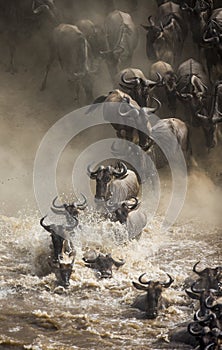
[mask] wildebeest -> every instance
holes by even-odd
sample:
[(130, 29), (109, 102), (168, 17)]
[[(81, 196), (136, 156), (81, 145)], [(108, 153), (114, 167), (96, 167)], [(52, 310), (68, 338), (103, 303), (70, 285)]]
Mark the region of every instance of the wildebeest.
[(76, 25), (66, 24), (61, 24), (48, 5), (41, 5), (34, 9), (35, 14), (45, 12), (46, 12), (53, 21), (55, 28), (54, 28), (50, 44), (50, 53), (43, 81), (41, 86), (41, 90), (45, 90), (48, 74), (54, 60), (57, 58), (61, 67), (74, 91), (75, 99), (79, 100), (79, 94), (82, 89), (84, 90), (86, 99), (89, 102), (93, 101), (93, 97), (92, 93), (93, 87), (93, 83), (92, 74), (95, 73), (96, 69), (93, 65), (94, 61), (91, 47), (85, 36)]
[(53, 224), (47, 225), (43, 222), (46, 216), (40, 220), (40, 224), (47, 232), (51, 233), (51, 235), (53, 246), (53, 250), (54, 258), (53, 256), (52, 266), (59, 281), (63, 286), (68, 287), (69, 285), (69, 281), (73, 266), (76, 254), (73, 244), (70, 237), (70, 233), (78, 223), (78, 219), (75, 219), (75, 224), (65, 226), (63, 225), (59, 225)]
[(109, 199), (114, 204), (119, 203), (123, 201), (131, 198), (138, 195), (139, 189), (139, 183), (136, 175), (134, 171), (127, 169), (127, 167), (123, 162), (119, 162), (118, 167), (100, 165), (96, 170), (92, 171), (88, 165), (88, 174), (90, 178), (96, 180), (96, 188), (95, 201), (106, 201)]
[[(153, 93), (156, 98), (161, 101), (162, 106), (167, 106), (168, 110), (173, 114), (175, 114), (176, 108), (176, 91), (177, 77), (171, 65), (163, 61), (158, 61), (154, 63), (153, 63), (150, 69), (150, 78), (152, 79), (157, 75), (155, 74), (160, 74), (162, 77), (162, 84), (157, 85), (154, 89)], [(166, 114), (165, 110), (162, 115)], [(161, 111), (162, 107), (160, 110), (160, 114), (162, 112)]]
[(101, 58), (100, 52), (105, 46), (105, 42), (104, 33), (102, 27), (101, 27), (90, 20), (88, 19), (82, 19), (78, 21), (75, 24), (83, 34), (85, 37), (88, 43), (90, 48), (90, 52), (92, 56), (92, 60), (95, 60), (95, 65), (98, 65)]
[[(118, 89), (131, 96), (131, 98), (137, 102), (139, 106), (144, 107), (148, 106), (149, 102), (149, 96), (150, 92), (154, 87), (159, 85), (162, 81), (162, 77), (156, 73), (152, 78), (153, 80), (147, 79), (143, 73), (140, 69), (132, 68), (126, 68), (118, 73), (115, 77), (114, 82), (114, 89)], [(155, 81), (156, 77), (158, 77), (158, 81)]]
[(144, 146), (144, 150), (151, 150), (151, 147), (154, 147), (154, 154), (159, 148), (158, 142), (162, 140), (164, 149), (163, 151), (167, 151), (168, 155), (172, 156), (176, 155), (179, 149), (181, 149), (183, 153), (187, 163), (189, 165), (192, 158), (192, 151), (189, 134), (189, 130), (186, 124), (181, 120), (176, 118), (160, 119), (152, 126), (150, 120), (149, 111), (145, 107), (138, 109), (133, 106), (129, 104), (132, 108), (126, 112), (125, 116), (131, 115), (131, 117), (137, 118), (137, 123), (144, 132), (145, 136), (143, 142)]
[[(115, 221), (119, 221), (122, 224), (126, 225), (127, 230), (129, 235), (129, 239), (134, 239), (134, 238), (138, 239), (147, 223), (147, 216), (145, 210), (140, 206), (141, 204), (136, 197), (132, 197), (130, 201), (121, 203), (121, 205), (116, 208), (113, 213), (111, 220)], [(109, 207), (109, 203), (107, 201), (107, 206), (110, 211), (110, 209), (111, 208), (112, 211), (112, 206)], [(134, 200), (134, 203), (132, 203), (132, 200)]]
[(97, 256), (96, 252), (90, 253), (92, 254), (86, 254), (83, 258), (84, 261), (86, 266), (95, 270), (96, 270), (98, 278), (111, 278), (112, 276), (112, 267), (113, 265), (117, 267), (118, 268), (126, 263), (125, 262), (124, 260), (117, 261), (112, 258), (111, 254), (107, 254), (105, 255), (101, 253), (100, 252)]
[(9, 51), (9, 61), (7, 65), (7, 71), (13, 74), (17, 72), (16, 57), (16, 52), (18, 45), (23, 40), (24, 41), (29, 38), (32, 31), (34, 27), (34, 22), (32, 16), (32, 0), (25, 0), (21, 1), (15, 0), (6, 1), (4, 0), (0, 0), (0, 31), (2, 36), (2, 33), (5, 38)]
[(191, 120), (186, 121), (195, 126), (195, 116), (197, 112), (201, 109), (206, 100), (209, 83), (208, 79), (201, 64), (192, 58), (190, 58), (182, 63), (178, 68), (177, 73), (178, 78), (177, 85), (177, 94), (179, 99), (184, 103), (191, 115)]
[(146, 52), (149, 59), (154, 60), (162, 60), (172, 65), (176, 63), (180, 57), (183, 47), (184, 42), (187, 32), (187, 27), (183, 17), (183, 13), (179, 5), (171, 1), (170, 1), (163, 4), (158, 7), (158, 18), (155, 24), (153, 20), (151, 15), (148, 18), (149, 25), (142, 25), (147, 32), (146, 39)]
[(75, 224), (75, 220), (78, 216), (79, 210), (83, 210), (85, 209), (87, 205), (87, 201), (86, 197), (82, 194), (83, 198), (83, 201), (81, 202), (72, 202), (71, 204), (67, 204), (65, 203), (61, 205), (56, 204), (56, 199), (59, 197), (55, 197), (52, 202), (53, 207), (52, 205), (51, 209), (55, 214), (64, 215), (66, 219), (68, 225), (70, 225)]
[(199, 50), (199, 59), (200, 57), (200, 53), (202, 41), (203, 30), (204, 30), (212, 11), (213, 7), (213, 1), (211, 0), (196, 0), (186, 1), (187, 0), (183, 1), (181, 5), (181, 9), (188, 13), (186, 19), (189, 21), (193, 39), (194, 42), (197, 46)]
[(153, 319), (157, 317), (161, 302), (161, 295), (164, 287), (165, 288), (169, 288), (173, 281), (172, 277), (168, 274), (169, 280), (168, 282), (162, 283), (163, 282), (148, 280), (150, 281), (143, 281), (142, 278), (145, 274), (144, 272), (138, 279), (140, 283), (132, 282), (134, 287), (139, 290), (142, 290), (148, 292), (144, 295), (138, 296), (135, 300), (132, 305), (133, 308), (137, 308), (146, 313), (146, 317), (150, 319)]
[(217, 143), (219, 136), (219, 128), (218, 123), (222, 123), (222, 81), (217, 81), (214, 85), (213, 89), (213, 93), (210, 100), (210, 105), (208, 108), (204, 108), (196, 114), (196, 119), (198, 119), (202, 125), (205, 136), (206, 141), (206, 145), (209, 149), (217, 145)]
[(213, 10), (211, 15), (203, 31), (202, 38), (202, 44), (205, 49), (206, 63), (207, 68), (209, 75), (210, 80), (213, 81), (218, 78), (221, 79), (222, 77), (222, 66), (221, 62), (222, 52), (222, 7)]
[(138, 43), (138, 30), (133, 21), (131, 17), (128, 13), (116, 10), (109, 14), (105, 20), (104, 27), (106, 42), (107, 49), (101, 52), (101, 54), (106, 60), (110, 75), (112, 80), (117, 73), (117, 72), (127, 67), (131, 66), (132, 57), (135, 49)]
[(219, 287), (220, 282), (222, 278), (222, 266), (218, 266), (215, 268), (208, 268), (208, 267), (200, 271), (199, 272), (196, 268), (200, 261), (198, 261), (193, 267), (193, 272), (195, 272), (199, 277), (198, 283), (199, 281), (201, 284), (201, 288), (209, 289), (213, 289), (217, 290)]

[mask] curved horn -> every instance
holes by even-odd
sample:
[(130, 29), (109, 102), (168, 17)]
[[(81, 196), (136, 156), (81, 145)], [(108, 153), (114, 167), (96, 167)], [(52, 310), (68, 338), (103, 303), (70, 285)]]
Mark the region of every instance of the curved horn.
[(196, 266), (201, 262), (199, 260), (198, 262), (194, 264), (192, 271), (199, 275), (201, 275), (201, 272), (200, 272), (196, 270)]
[(161, 109), (161, 105), (162, 105), (160, 101), (158, 99), (154, 97), (152, 97), (152, 100), (156, 102), (156, 107), (151, 108), (153, 107), (148, 107), (147, 110), (149, 113), (155, 113), (160, 107)]
[(193, 323), (188, 324), (188, 332), (192, 335), (196, 336), (201, 334), (202, 333), (202, 329), (198, 330), (194, 330), (193, 327), (199, 324), (195, 322), (191, 322)]
[(186, 10), (184, 11), (188, 10), (192, 12), (195, 10), (191, 7), (189, 6), (188, 5), (188, 4), (184, 2), (185, 3), (181, 4), (180, 8), (182, 9), (180, 10)]
[(52, 204), (55, 208), (61, 209), (59, 208), (64, 208), (64, 204), (60, 205), (58, 205), (55, 203), (58, 197), (59, 196), (57, 196), (53, 199)]
[(195, 293), (190, 291), (186, 289), (185, 290), (185, 291), (189, 297), (196, 300), (200, 300), (200, 296)]
[(40, 13), (45, 9), (50, 10), (49, 6), (45, 4), (43, 4), (35, 8), (35, 1), (33, 1), (32, 4), (32, 11), (34, 14), (38, 14)]
[(200, 289), (195, 288), (195, 286), (196, 282), (195, 282), (190, 286), (192, 287), (190, 287), (192, 292), (197, 293), (201, 293), (205, 291), (205, 289), (204, 288)]
[(185, 99), (189, 99), (193, 98), (193, 95), (189, 93), (179, 93), (179, 96)]
[(168, 276), (170, 280), (169, 281), (165, 283), (161, 283), (161, 285), (165, 288), (171, 287), (170, 286), (174, 281), (174, 280), (167, 272), (167, 276)]
[(203, 41), (207, 43), (212, 43), (214, 41), (219, 42), (219, 39), (217, 35), (212, 36), (208, 38), (206, 38), (207, 34), (208, 34), (208, 30), (206, 30), (203, 35)]
[(57, 209), (52, 207), (50, 207), (51, 211), (56, 214), (61, 215), (65, 215), (66, 213), (64, 209), (64, 211), (62, 210)]
[(216, 349), (215, 346), (218, 345), (214, 342), (213, 342), (209, 344), (203, 349), (206, 350), (212, 350)]
[(88, 175), (89, 175), (91, 179), (95, 179), (98, 172), (99, 168), (97, 170), (93, 171), (90, 169), (90, 166), (92, 165), (88, 165), (87, 167)]
[(205, 322), (209, 320), (209, 314), (202, 315), (198, 315), (200, 314), (200, 309), (196, 311), (194, 317), (195, 320), (199, 322)]
[(46, 225), (44, 224), (44, 220), (47, 216), (46, 214), (42, 219), (41, 217), (40, 224), (41, 226), (48, 231), (50, 229), (50, 225)]
[(149, 16), (148, 18), (148, 22), (151, 26), (155, 26), (155, 24), (153, 20), (152, 21), (152, 16)]
[(126, 165), (124, 164), (126, 163), (120, 162), (119, 163), (119, 167), (123, 169), (119, 171), (118, 171), (115, 169), (114, 168), (113, 174), (117, 177), (124, 177), (122, 176), (126, 175), (127, 171), (128, 170)]
[(211, 295), (209, 295), (204, 301), (204, 306), (205, 304), (206, 308), (210, 309), (213, 307), (212, 303), (214, 302), (209, 303), (209, 300), (212, 299)]
[(133, 77), (127, 80), (125, 77), (127, 73), (127, 71), (125, 72), (121, 75), (121, 81), (126, 84), (138, 85), (140, 82), (140, 78), (136, 77)]
[(213, 116), (212, 121), (214, 125), (218, 123), (221, 123), (222, 122), (222, 113), (218, 111), (218, 112), (221, 116), (221, 117), (215, 116), (217, 117)]
[(138, 202), (139, 202), (137, 197), (133, 197), (130, 199), (134, 199), (134, 203), (132, 204), (127, 204), (129, 203), (126, 204), (128, 209), (133, 210), (138, 206)]
[(85, 209), (87, 205), (87, 199), (86, 197), (82, 192), (81, 195), (83, 197), (83, 201), (82, 202), (78, 202), (74, 203), (73, 201), (73, 205), (77, 207), (81, 210)]
[(145, 82), (147, 86), (153, 85), (153, 87), (163, 82), (163, 79), (160, 73), (158, 72), (156, 72), (156, 73), (158, 80), (156, 81), (154, 81), (147, 79)]
[[(198, 113), (197, 112), (196, 117), (203, 121), (207, 122), (208, 121), (209, 123), (210, 119), (206, 116), (202, 114)], [(199, 262), (196, 264), (195, 264), (196, 266)], [(198, 274), (197, 271), (196, 273)]]
[(138, 279), (141, 284), (150, 284), (151, 280), (144, 282), (146, 281), (142, 281), (142, 277), (147, 273), (142, 273), (144, 274), (140, 275)]
[[(134, 118), (138, 117), (140, 112), (139, 110), (128, 102), (127, 101), (123, 101), (123, 102), (122, 101), (119, 107), (118, 112), (120, 116), (125, 117), (132, 116)], [(121, 107), (123, 103), (127, 103), (131, 108), (131, 109), (126, 112), (121, 112)]]

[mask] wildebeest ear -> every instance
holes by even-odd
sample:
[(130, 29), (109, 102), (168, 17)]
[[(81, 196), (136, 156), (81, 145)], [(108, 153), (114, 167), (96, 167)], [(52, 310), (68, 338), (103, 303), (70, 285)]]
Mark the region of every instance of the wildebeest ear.
[(185, 290), (185, 291), (190, 298), (198, 300), (200, 299), (199, 295), (196, 294), (186, 289)]
[(147, 291), (148, 287), (146, 286), (141, 285), (135, 282), (132, 282), (133, 285), (136, 289), (141, 290)]

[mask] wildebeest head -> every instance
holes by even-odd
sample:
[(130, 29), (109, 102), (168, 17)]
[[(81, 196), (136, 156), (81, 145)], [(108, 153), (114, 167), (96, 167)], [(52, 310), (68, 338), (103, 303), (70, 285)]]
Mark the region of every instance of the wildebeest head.
[[(139, 109), (132, 105), (129, 100), (126, 99), (120, 104), (118, 113), (122, 117), (131, 117), (135, 122), (136, 127), (138, 127), (139, 131), (139, 144), (143, 150), (147, 150), (147, 147), (150, 147), (152, 142), (150, 142), (150, 138), (151, 137), (147, 136), (151, 134), (151, 125), (149, 120), (149, 116), (151, 113), (155, 113), (161, 106), (161, 104), (159, 100), (153, 97), (152, 96), (152, 101), (156, 102), (156, 107), (145, 107), (139, 108)], [(122, 105), (125, 105), (124, 104), (129, 106), (129, 107), (126, 112), (122, 112)]]
[(158, 80), (157, 81), (153, 81), (148, 79), (144, 79), (139, 77), (134, 77), (126, 80), (126, 76), (127, 72), (126, 72), (122, 74), (121, 79), (121, 80), (124, 85), (120, 84), (121, 87), (126, 88), (126, 86), (129, 91), (129, 95), (142, 107), (146, 107), (147, 106), (150, 90), (151, 90), (156, 86), (160, 85), (162, 83), (162, 79), (161, 74), (157, 73)]
[(210, 19), (205, 27), (203, 34), (202, 41), (204, 46), (208, 48), (210, 48), (214, 47), (218, 48), (221, 41), (222, 36), (221, 29), (221, 23), (222, 13), (221, 9), (217, 9), (219, 10), (214, 10)]
[(140, 298), (139, 300), (134, 302), (133, 307), (136, 307), (146, 312), (146, 314), (147, 318), (152, 319), (156, 318), (157, 317), (159, 304), (163, 288), (167, 288), (171, 285), (174, 280), (172, 278), (169, 274), (167, 274), (170, 279), (168, 282), (164, 283), (157, 281), (156, 282), (151, 280), (149, 281), (143, 281), (142, 278), (145, 274), (144, 272), (138, 279), (140, 283), (132, 282), (134, 287), (139, 290), (142, 290), (147, 292), (146, 296), (144, 298)]
[(211, 108), (209, 114), (207, 110), (205, 114), (198, 112), (195, 116), (195, 117), (201, 124), (203, 128), (205, 136), (206, 141), (206, 145), (209, 149), (215, 146), (217, 142), (215, 133), (217, 124), (221, 122), (222, 122), (222, 110), (220, 110), (220, 106), (222, 105), (222, 81), (219, 81), (215, 83), (214, 89), (214, 93), (212, 101)]
[(67, 232), (69, 232), (73, 230), (78, 224), (78, 221), (75, 217), (72, 224), (70, 225), (65, 225), (67, 226), (54, 224), (47, 225), (44, 223), (44, 219), (48, 216), (44, 216), (40, 221), (40, 225), (48, 232), (51, 233), (52, 243), (53, 243), (54, 257), (54, 262), (58, 262), (59, 256), (62, 250), (63, 246), (63, 242), (67, 235)]
[(192, 109), (197, 110), (202, 107), (203, 101), (203, 100), (206, 96), (207, 92), (207, 87), (201, 80), (197, 75), (191, 74), (188, 80), (188, 83), (180, 89), (179, 85), (181, 81), (178, 81), (177, 86), (178, 88), (179, 86), (178, 92), (178, 96), (185, 101), (186, 101), (192, 104)]
[(68, 224), (72, 224), (74, 218), (78, 217), (79, 210), (83, 210), (85, 209), (87, 205), (87, 201), (86, 197), (82, 194), (83, 200), (82, 202), (78, 201), (79, 202), (73, 202), (69, 204), (63, 203), (65, 204), (60, 205), (56, 204), (56, 199), (59, 197), (55, 197), (52, 202), (53, 207), (52, 205), (51, 209), (55, 214), (64, 215), (65, 215), (66, 219)]
[[(124, 202), (116, 209), (115, 210), (113, 214), (113, 218), (111, 218), (115, 221), (119, 221), (122, 224), (126, 223), (127, 219), (128, 216), (130, 212), (138, 207), (138, 200), (136, 197), (132, 197), (131, 201)], [(107, 203), (107, 204), (109, 208), (109, 200)], [(132, 203), (132, 199), (135, 201)], [(112, 208), (112, 205), (111, 206)]]
[(201, 283), (204, 281), (198, 280), (195, 282), (193, 282), (190, 288), (192, 290), (185, 289), (185, 291), (190, 298), (199, 301), (199, 308), (195, 315), (195, 319), (199, 319), (207, 314), (209, 314), (209, 311), (206, 306), (205, 301), (208, 296), (210, 296), (212, 297), (216, 291), (215, 289), (208, 289), (204, 288), (204, 283)]
[(213, 289), (218, 290), (220, 281), (222, 277), (222, 266), (218, 266), (215, 268), (206, 268), (201, 271), (198, 271), (196, 268), (200, 261), (198, 261), (193, 267), (193, 272), (194, 272), (199, 276), (202, 283), (202, 288), (209, 289)]
[(152, 60), (157, 59), (156, 53), (153, 46), (155, 42), (160, 36), (163, 31), (163, 27), (162, 29), (161, 26), (154, 24), (156, 23), (152, 20), (152, 16), (150, 16), (149, 15), (148, 20), (149, 25), (142, 25), (142, 26), (146, 31), (147, 32), (146, 37), (146, 50), (148, 58)]
[(54, 0), (33, 0), (32, 5), (32, 10), (35, 15), (37, 15), (45, 13), (53, 23), (54, 24), (59, 24), (59, 16), (58, 11), (55, 5)]
[(69, 282), (72, 271), (75, 258), (76, 254), (76, 252), (71, 241), (66, 239), (62, 241), (62, 248), (61, 252), (58, 257), (58, 265), (59, 267), (57, 271), (58, 282), (66, 288), (68, 287), (70, 283)]
[(106, 255), (99, 253), (96, 257), (92, 258), (83, 257), (84, 262), (86, 263), (85, 265), (90, 268), (95, 269), (97, 272), (97, 276), (100, 278), (111, 278), (112, 276), (112, 266), (114, 265), (118, 268), (126, 263), (125, 262), (124, 260), (117, 261), (112, 258), (111, 254), (106, 254)]
[(116, 178), (120, 178), (124, 177), (127, 173), (127, 167), (123, 162), (119, 162), (118, 166), (117, 167), (109, 166), (106, 167), (102, 165), (100, 166), (95, 170), (94, 171), (90, 170), (90, 166), (89, 165), (87, 169), (88, 171), (88, 175), (89, 175), (91, 179), (95, 179), (96, 181), (96, 190), (95, 199), (97, 200), (101, 200), (103, 201), (108, 199), (111, 195), (110, 191), (109, 186), (112, 180)]

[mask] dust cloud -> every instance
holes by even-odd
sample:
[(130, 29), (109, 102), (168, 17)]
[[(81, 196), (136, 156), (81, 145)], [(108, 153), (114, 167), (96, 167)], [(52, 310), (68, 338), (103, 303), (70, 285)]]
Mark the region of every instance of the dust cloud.
[[(2, 165), (0, 171), (1, 210), (3, 215), (16, 216), (20, 210), (37, 210), (33, 189), (33, 166), (36, 152), (42, 139), (47, 131), (55, 122), (68, 113), (79, 107), (74, 100), (68, 84), (58, 62), (54, 62), (48, 77), (48, 84), (46, 90), (41, 92), (40, 87), (48, 57), (50, 44), (51, 25), (41, 20), (30, 24), (30, 29), (20, 33), (18, 37), (15, 61), (18, 72), (13, 75), (5, 71), (9, 61), (7, 36), (4, 30), (0, 33), (1, 49), (0, 69), (1, 73), (0, 115), (1, 121), (0, 135), (1, 149), (0, 156)], [(206, 150), (203, 145), (201, 153), (197, 155), (199, 167), (189, 173), (188, 189), (187, 198), (180, 219), (200, 218), (219, 223), (221, 222), (221, 209), (219, 205), (221, 190), (220, 176), (221, 170), (221, 158), (217, 149), (222, 145), (218, 145), (216, 149), (205, 155)], [(113, 129), (107, 126), (96, 131), (90, 129), (78, 137), (66, 147), (58, 172), (59, 191), (64, 192), (71, 187), (71, 173), (73, 165), (73, 159), (89, 144), (97, 138), (113, 136)], [(131, 10), (132, 16), (138, 27), (140, 38), (133, 60), (132, 67), (140, 68), (148, 76), (151, 63), (147, 60), (145, 52), (145, 33), (140, 24), (146, 24), (148, 15), (155, 15), (156, 9), (156, 1), (139, 0), (137, 9), (133, 6)], [(95, 6), (90, 6), (91, 1), (75, 2), (75, 5), (70, 12), (71, 1), (56, 1), (68, 23), (73, 23), (82, 18), (90, 18), (99, 24), (103, 23), (106, 10), (103, 2), (98, 0), (93, 2)], [(95, 78), (94, 89), (94, 97), (108, 93), (113, 87), (105, 64), (101, 62), (101, 69)], [(131, 5), (132, 1), (114, 1), (115, 5), (122, 10)], [(189, 42), (185, 47), (184, 57), (188, 58), (190, 49)], [(165, 172), (160, 173), (161, 181), (168, 184)], [(164, 187), (169, 189), (170, 185)]]

